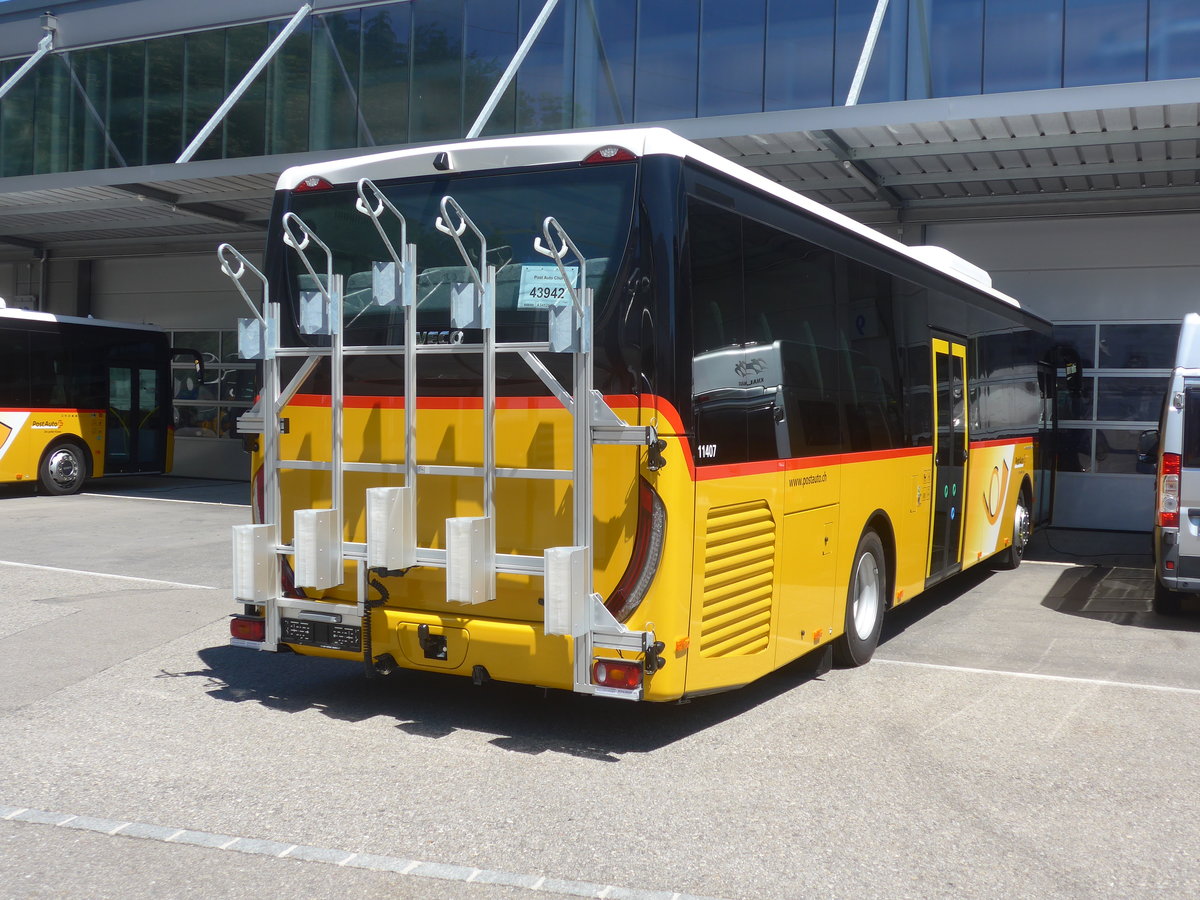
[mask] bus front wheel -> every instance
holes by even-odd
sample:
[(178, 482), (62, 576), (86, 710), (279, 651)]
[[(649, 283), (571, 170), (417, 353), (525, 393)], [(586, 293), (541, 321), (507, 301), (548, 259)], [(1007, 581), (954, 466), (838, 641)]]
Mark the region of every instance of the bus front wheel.
[(1032, 522), (1031, 503), (1026, 486), (1022, 485), (1014, 511), (1014, 521), (1013, 532), (1010, 545), (997, 557), (996, 568), (1011, 570), (1019, 567), (1032, 535)]
[(844, 632), (833, 644), (834, 660), (839, 666), (848, 667), (861, 666), (870, 660), (878, 644), (886, 601), (887, 583), (886, 558), (882, 542), (874, 531), (865, 531), (855, 552), (847, 594)]
[(51, 447), (43, 457), (39, 467), (39, 483), (46, 492), (55, 495), (67, 495), (76, 493), (81, 489), (87, 476), (87, 462), (83, 451), (76, 445), (69, 443), (63, 443)]

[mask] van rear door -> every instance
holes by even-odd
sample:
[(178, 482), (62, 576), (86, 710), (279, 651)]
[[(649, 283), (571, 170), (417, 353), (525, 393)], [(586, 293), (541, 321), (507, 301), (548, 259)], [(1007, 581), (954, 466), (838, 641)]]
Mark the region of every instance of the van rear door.
[(1180, 489), (1179, 549), (1180, 559), (1178, 576), (1191, 578), (1200, 577), (1200, 379), (1189, 379), (1185, 380), (1182, 437), (1180, 450), (1181, 460)]

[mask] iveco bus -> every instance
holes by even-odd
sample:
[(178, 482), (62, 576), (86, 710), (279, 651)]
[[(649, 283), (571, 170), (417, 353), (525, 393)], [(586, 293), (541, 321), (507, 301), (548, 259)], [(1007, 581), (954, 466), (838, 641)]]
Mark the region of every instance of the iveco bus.
[(279, 180), (262, 273), (226, 244), (221, 261), (255, 311), (243, 324), (246, 354), (265, 360), (265, 394), (241, 428), (255, 434), (257, 522), (235, 532), (238, 612), (231, 625), (235, 645), (362, 661), (370, 674), (404, 668), (665, 701), (742, 685), (800, 657), (858, 666), (872, 657), (886, 610), (985, 560), (1016, 567), (1048, 499), (1043, 471), (1050, 420), (1049, 324), (992, 287), (986, 273), (939, 249), (906, 246), (660, 128), (478, 140), (291, 168)]

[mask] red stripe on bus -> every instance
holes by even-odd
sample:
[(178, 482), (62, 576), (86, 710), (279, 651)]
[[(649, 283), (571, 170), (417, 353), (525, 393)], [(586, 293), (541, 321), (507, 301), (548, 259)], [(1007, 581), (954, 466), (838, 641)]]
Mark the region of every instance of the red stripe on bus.
[[(684, 432), (681, 416), (676, 408), (662, 396), (647, 395), (604, 395), (609, 406), (619, 409), (640, 408), (647, 411), (656, 421), (659, 436), (677, 439), (681, 445), (683, 459), (693, 481), (704, 481), (882, 460), (907, 458), (932, 454), (932, 446), (926, 446), (855, 452), (697, 467), (694, 461), (688, 436)], [(436, 410), (482, 410), (482, 397), (418, 397), (418, 408)], [(536, 410), (561, 408), (559, 401), (552, 397), (497, 397), (497, 409), (512, 410)], [(347, 395), (344, 400), (345, 407), (355, 409), (404, 409), (404, 397)], [(329, 408), (331, 400), (329, 395), (296, 394), (288, 404), (303, 407)], [(977, 442), (969, 446), (976, 447), (1028, 442), (1032, 437), (1012, 440)]]
[(1032, 444), (1034, 440), (1030, 435), (1026, 437), (970, 442), (969, 446), (971, 449), (1002, 446), (1015, 446)]
[(695, 480), (702, 481), (769, 473), (782, 470), (790, 471), (827, 466), (932, 455), (932, 446), (915, 447), (873, 451), (864, 451), (809, 457), (698, 467)]
[[(482, 410), (483, 400), (479, 397), (423, 397), (418, 397), (418, 409), (453, 410)], [(404, 409), (406, 400), (401, 396), (373, 396), (347, 395), (342, 403), (345, 408), (358, 409)], [(526, 410), (561, 409), (561, 405), (556, 397), (498, 397), (495, 403), (498, 409)], [(296, 394), (289, 402), (289, 406), (320, 408), (329, 408), (331, 404), (331, 395)], [(609, 405), (617, 408), (638, 406), (638, 398), (632, 395), (609, 395), (604, 398)]]

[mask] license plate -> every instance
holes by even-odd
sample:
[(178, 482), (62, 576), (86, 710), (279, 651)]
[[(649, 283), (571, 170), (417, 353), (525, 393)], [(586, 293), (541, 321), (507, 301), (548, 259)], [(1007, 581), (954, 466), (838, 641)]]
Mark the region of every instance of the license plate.
[(288, 618), (282, 618), (281, 629), (283, 642), (350, 652), (357, 652), (361, 650), (361, 627), (352, 625), (336, 624)]

